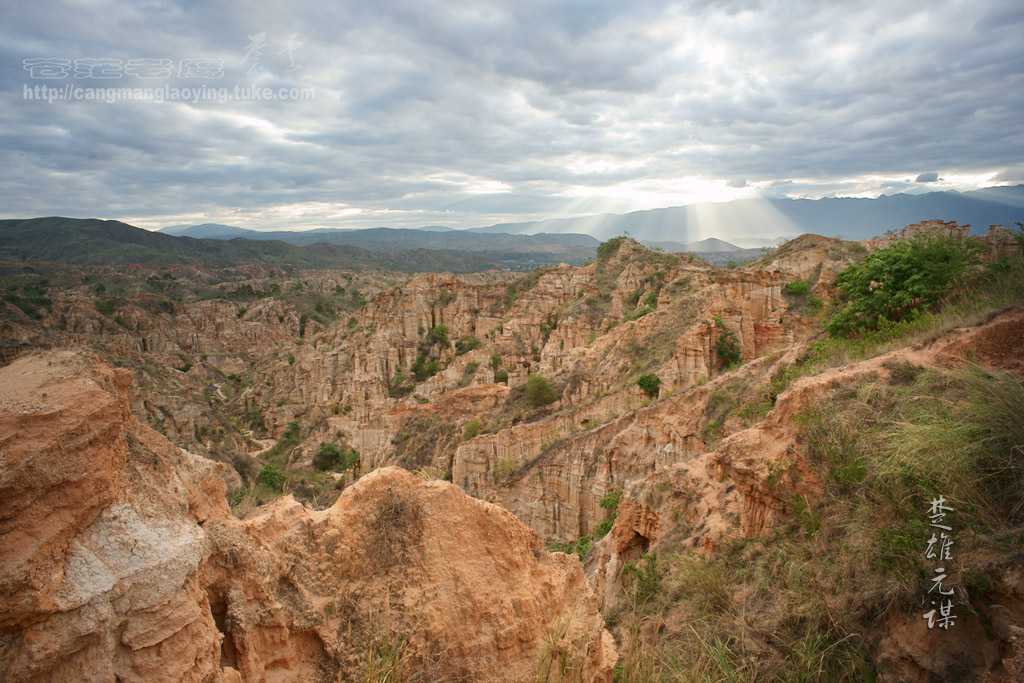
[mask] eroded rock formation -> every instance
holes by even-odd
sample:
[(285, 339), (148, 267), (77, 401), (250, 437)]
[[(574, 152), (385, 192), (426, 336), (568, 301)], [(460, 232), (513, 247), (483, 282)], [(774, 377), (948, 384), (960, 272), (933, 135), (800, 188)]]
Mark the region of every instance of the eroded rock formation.
[(10, 681), (96, 680), (237, 681), (352, 679), (398, 649), (398, 678), (414, 670), (481, 681), (523, 678), (570, 666), (588, 680), (609, 680), (617, 656), (579, 562), (564, 555), (546, 553), (541, 538), (499, 507), (470, 498), (450, 483), (425, 481), (397, 468), (380, 470), (349, 487), (332, 508), (314, 513), (286, 496), (243, 521), (230, 516), (218, 464), (183, 451), (133, 418), (129, 409), (130, 375), (87, 353), (64, 351), (23, 357), (0, 371), (0, 496), (6, 503), (0, 518), (0, 651), (0, 678)]

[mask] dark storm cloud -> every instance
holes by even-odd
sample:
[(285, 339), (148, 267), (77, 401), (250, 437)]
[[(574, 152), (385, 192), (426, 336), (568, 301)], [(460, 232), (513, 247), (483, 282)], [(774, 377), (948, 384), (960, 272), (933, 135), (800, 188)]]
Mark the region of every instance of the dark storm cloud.
[[(444, 3), (406, 1), (375, 3), (293, 3), (251, 7), (221, 3), (42, 3), (1, 11), (0, 204), (6, 217), (63, 213), (128, 218), (147, 226), (212, 220), (270, 227), (450, 224), (461, 227), (548, 217), (566, 210), (583, 213), (677, 204), (692, 184), (716, 184), (723, 192), (802, 196), (863, 194), (1019, 180), (1024, 139), (1024, 57), (1018, 43), (1024, 27), (1024, 11), (1007, 3), (861, 3), (854, 7), (805, 2), (629, 3), (605, 1)], [(37, 57), (211, 59), (224, 60), (224, 76), (210, 87), (315, 88), (313, 101), (45, 102), (26, 100), (24, 88), (42, 84), (22, 68), (22, 60)], [(197, 80), (169, 78), (156, 85), (196, 86)], [(136, 80), (102, 84), (85, 78), (78, 86), (139, 85)], [(919, 168), (943, 168), (943, 180)]]

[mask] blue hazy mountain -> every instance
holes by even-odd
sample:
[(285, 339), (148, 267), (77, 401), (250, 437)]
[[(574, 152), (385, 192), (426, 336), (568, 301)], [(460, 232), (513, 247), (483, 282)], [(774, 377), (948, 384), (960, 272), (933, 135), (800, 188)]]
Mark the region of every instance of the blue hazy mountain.
[[(590, 256), (597, 242), (622, 234), (669, 251), (726, 252), (770, 244), (780, 237), (809, 233), (849, 239), (866, 239), (924, 220), (934, 219), (951, 220), (971, 225), (973, 234), (985, 233), (990, 224), (1012, 225), (1024, 219), (1024, 185), (991, 188), (963, 193), (949, 191), (912, 195), (908, 194), (884, 195), (875, 199), (850, 198), (798, 199), (750, 199), (648, 210), (622, 214), (605, 214), (517, 223), (504, 223), (461, 231), (443, 226), (428, 226), (418, 229), (378, 228), (353, 230), (337, 229), (258, 231), (217, 224), (165, 227), (161, 232), (179, 236), (212, 239), (278, 240), (304, 247), (318, 242), (353, 245), (367, 250), (384, 252), (418, 248), (466, 252), (493, 252), (496, 257), (533, 254), (540, 260), (576, 260)], [(721, 244), (707, 241), (716, 239), (725, 241)]]
[(997, 187), (962, 193), (950, 191), (914, 195), (908, 194), (884, 195), (875, 199), (848, 198), (802, 199), (748, 199), (641, 211), (624, 214), (602, 214), (584, 217), (501, 224), (473, 229), (472, 232), (521, 234), (544, 233), (587, 233), (601, 240), (625, 233), (638, 240), (650, 242), (673, 242), (685, 244), (710, 237), (728, 240), (743, 238), (770, 239), (807, 233), (850, 239), (866, 239), (925, 220), (935, 219), (950, 220), (972, 225), (972, 234), (983, 234), (992, 223), (1012, 227), (1016, 221), (1024, 221), (1024, 185)]

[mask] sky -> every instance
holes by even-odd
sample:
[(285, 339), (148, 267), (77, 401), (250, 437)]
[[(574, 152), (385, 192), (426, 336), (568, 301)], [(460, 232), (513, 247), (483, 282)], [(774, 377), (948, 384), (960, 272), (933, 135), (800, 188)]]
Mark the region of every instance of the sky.
[(859, 196), (986, 187), (1024, 182), (1024, 4), (1020, 0), (824, 3), (815, 0), (688, 2), (578, 0), (509, 2), (402, 0), (278, 3), (45, 0), (0, 6), (0, 217), (67, 216), (118, 219), (146, 228), (214, 222), (256, 229), (452, 226), (457, 228), (749, 198)]

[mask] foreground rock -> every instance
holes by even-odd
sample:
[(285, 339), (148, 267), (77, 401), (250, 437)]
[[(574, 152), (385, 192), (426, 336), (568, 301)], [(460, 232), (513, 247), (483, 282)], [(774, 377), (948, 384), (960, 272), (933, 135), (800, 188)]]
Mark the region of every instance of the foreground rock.
[(0, 520), (0, 679), (11, 681), (95, 680), (202, 681), (347, 680), (394, 664), (396, 680), (418, 675), (485, 681), (540, 677), (569, 669), (583, 680), (610, 680), (616, 655), (578, 561), (563, 554), (547, 554), (539, 537), (502, 509), (470, 498), (452, 484), (424, 481), (396, 468), (377, 471), (347, 490), (331, 509), (313, 513), (287, 497), (241, 521), (232, 517), (225, 501), (221, 465), (186, 453), (132, 418), (128, 405), (129, 373), (113, 369), (92, 356), (68, 351), (22, 358), (0, 371)]

